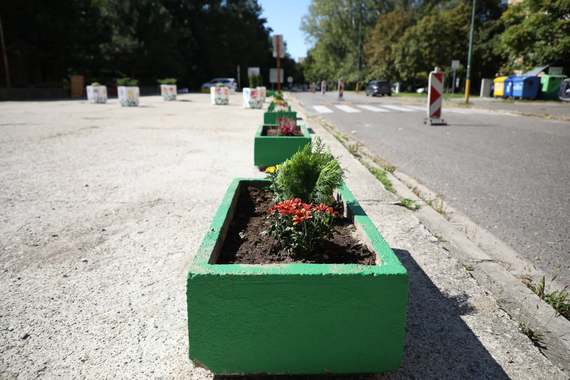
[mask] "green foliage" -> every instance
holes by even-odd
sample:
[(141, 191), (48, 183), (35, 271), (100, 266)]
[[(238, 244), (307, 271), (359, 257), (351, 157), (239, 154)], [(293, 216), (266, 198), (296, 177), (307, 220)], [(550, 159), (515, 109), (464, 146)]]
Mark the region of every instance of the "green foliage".
[[(0, 7), (8, 52), (14, 86), (41, 83), (58, 83), (72, 71), (86, 76), (88, 82), (94, 77), (107, 82), (124, 75), (138, 78), (143, 84), (155, 84), (157, 75), (178, 78), (178, 82), (196, 88), (214, 77), (236, 77), (236, 66), (240, 65), (242, 78), (246, 78), (247, 67), (254, 66), (268, 68), (272, 64), (270, 30), (261, 14), (262, 10), (257, 0), (206, 1), (162, 0), (83, 0), (65, 1), (26, 0), (22, 1), (0, 1)], [(282, 61), (286, 71), (296, 76), (294, 63), (289, 57)], [(4, 78), (0, 74), (0, 87)]]
[(269, 218), (270, 222), (270, 226), (267, 232), (278, 240), (282, 246), (292, 251), (302, 254), (309, 254), (314, 251), (315, 247), (324, 239), (331, 236), (333, 231), (332, 226), (335, 214), (332, 207), (322, 204), (308, 204), (303, 202), (298, 198), (294, 198), (277, 203), (271, 210)]
[(305, 78), (311, 81), (319, 81), (323, 79), (335, 80), (340, 77), (344, 78), (347, 84), (360, 80), (364, 71), (364, 43), (367, 33), (377, 20), (379, 15), (393, 9), (397, 1), (393, 0), (384, 1), (366, 0), (357, 1), (349, 0), (313, 0), (309, 8), (309, 14), (303, 18), (301, 27), (310, 41), (314, 43), (314, 47), (308, 52), (308, 56), (303, 67)]
[(395, 46), (394, 63), (399, 77), (402, 81), (410, 83), (419, 80), (422, 84), (427, 84), (427, 75), (436, 66), (443, 68), (449, 67), (453, 58), (464, 57), (466, 53), (468, 40), (466, 37), (468, 33), (469, 8), (461, 3), (457, 6), (447, 10), (438, 10), (422, 18), (413, 26), (407, 29)]
[(527, 280), (526, 283), (527, 287), (533, 291), (537, 296), (552, 306), (556, 311), (560, 315), (569, 320), (570, 320), (570, 297), (568, 293), (565, 288), (557, 291), (547, 292), (546, 289), (546, 283), (544, 275), (539, 282), (535, 284), (532, 280)]
[(530, 339), (534, 346), (539, 347), (537, 348), (545, 349), (546, 347), (543, 342), (544, 336), (540, 333), (535, 331), (529, 327), (526, 323), (520, 321), (519, 326), (520, 331), (524, 334)]
[(371, 174), (380, 182), (381, 182), (385, 189), (389, 191), (394, 193), (396, 191), (395, 190), (391, 181), (388, 177), (386, 173), (383, 169), (371, 166), (367, 166), (368, 169)]
[(98, 82), (95, 81), (91, 83), (91, 86), (98, 86), (102, 85)]
[[(413, 89), (427, 84), (428, 73), (437, 65), (449, 72), (452, 59), (459, 59), (465, 66), (470, 18), (470, 1), (456, 0), (437, 0), (368, 2), (363, 0), (363, 15), (360, 14), (359, 1), (313, 0), (309, 14), (303, 21), (302, 27), (313, 46), (302, 66), (306, 78), (314, 82), (322, 79), (335, 80), (341, 77), (346, 79), (348, 88), (365, 79), (386, 79), (400, 82), (404, 88)], [(472, 64), (472, 79), (475, 86), (482, 77), (492, 78), (504, 61), (504, 54), (497, 49), (498, 38), (505, 29), (502, 23), (497, 21), (502, 12), (499, 0), (478, 0), (476, 9), (474, 54)], [(365, 62), (360, 66), (362, 38), (364, 42)], [(458, 77), (464, 75), (464, 71), (459, 70)]]
[(415, 23), (413, 12), (404, 10), (395, 10), (379, 17), (378, 21), (372, 30), (366, 43), (366, 57), (370, 70), (368, 75), (369, 79), (388, 79), (394, 81), (400, 79), (399, 71), (395, 67), (396, 46), (398, 42), (407, 29)]
[(175, 78), (165, 78), (163, 79), (159, 79), (156, 81), (160, 84), (165, 85), (176, 85), (177, 83), (177, 79)]
[(130, 78), (131, 77), (124, 77), (116, 80), (117, 85), (120, 86), (138, 86), (138, 80)]
[(299, 198), (307, 203), (323, 203), (329, 205), (333, 202), (333, 193), (335, 189), (342, 185), (344, 173), (338, 162), (331, 153), (327, 151), (318, 137), (314, 142), (308, 144), (296, 153), (281, 166), (276, 177), (273, 186), (277, 199), (282, 200), (294, 198)]
[(496, 49), (501, 54), (505, 56), (506, 62), (502, 69), (506, 71), (517, 69), (526, 70), (536, 66), (551, 64), (563, 65), (566, 70), (570, 70), (570, 0), (524, 0), (519, 4), (508, 8), (501, 17), (501, 21), (505, 30), (500, 36)]
[(263, 81), (261, 76), (259, 75), (254, 75), (249, 77), (249, 87), (251, 88), (255, 88), (259, 86), (263, 86)]
[(402, 198), (397, 204), (408, 209), (414, 211), (418, 210), (420, 207), (414, 200), (407, 198)]

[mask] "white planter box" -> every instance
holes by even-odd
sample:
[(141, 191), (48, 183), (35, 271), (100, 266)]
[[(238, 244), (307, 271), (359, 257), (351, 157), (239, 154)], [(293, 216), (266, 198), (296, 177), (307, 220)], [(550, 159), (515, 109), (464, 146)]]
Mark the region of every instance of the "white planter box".
[(139, 95), (140, 91), (138, 86), (118, 86), (118, 96), (121, 106), (126, 107), (135, 107), (139, 105)]
[(267, 92), (266, 87), (262, 86), (258, 86), (260, 87), (257, 87), (258, 95), (261, 99), (262, 103), (264, 103), (266, 99), (267, 95)]
[(263, 100), (260, 97), (259, 90), (256, 88), (249, 88), (245, 87), (247, 88), (243, 88), (242, 93), (243, 100), (242, 104), (243, 108), (247, 108), (258, 109), (262, 108), (263, 104)]
[(93, 103), (104, 104), (107, 102), (107, 91), (106, 86), (101, 85), (93, 86), (92, 87), (91, 85), (86, 87), (87, 98), (89, 102), (89, 103)]
[(229, 104), (229, 97), (230, 91), (228, 87), (219, 87), (215, 86), (210, 88), (211, 102), (211, 104), (216, 105), (225, 105)]
[(175, 85), (169, 85), (161, 84), (160, 88), (161, 90), (161, 95), (164, 101), (175, 101), (177, 96), (177, 86)]

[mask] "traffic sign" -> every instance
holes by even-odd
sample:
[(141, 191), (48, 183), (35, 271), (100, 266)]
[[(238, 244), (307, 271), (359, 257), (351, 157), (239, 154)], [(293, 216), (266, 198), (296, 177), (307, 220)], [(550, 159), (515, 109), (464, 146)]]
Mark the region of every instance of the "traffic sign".
[(260, 68), (258, 67), (248, 67), (248, 77), (250, 78), (254, 76), (259, 76), (260, 74)]
[(459, 60), (452, 60), (451, 68), (454, 70), (456, 70), (460, 68), (461, 66), (461, 64)]
[[(283, 69), (271, 68), (270, 71), (270, 83), (283, 83), (284, 74), (284, 70)], [(278, 74), (279, 72), (279, 76)]]
[(427, 108), (427, 117), (426, 122), (430, 125), (446, 125), (445, 121), (441, 118), (442, 112), (443, 90), (444, 74), (437, 66), (429, 75), (428, 103)]

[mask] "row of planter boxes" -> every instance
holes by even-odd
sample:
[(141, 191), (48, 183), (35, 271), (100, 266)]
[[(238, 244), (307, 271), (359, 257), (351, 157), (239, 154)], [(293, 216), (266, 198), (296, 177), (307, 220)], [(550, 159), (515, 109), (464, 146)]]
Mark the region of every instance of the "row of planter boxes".
[[(139, 105), (140, 90), (138, 86), (117, 86), (117, 93), (120, 104), (125, 107), (131, 107)], [(86, 87), (87, 98), (90, 103), (94, 103), (103, 104), (107, 102), (107, 87), (103, 85), (91, 85)], [(177, 94), (177, 85), (161, 85), (161, 96), (166, 101), (172, 101), (176, 100)]]
[[(339, 374), (378, 373), (396, 369), (400, 366), (404, 349), (408, 284), (408, 273), (347, 187), (343, 185), (338, 191), (338, 199), (342, 202), (345, 214), (355, 226), (361, 241), (376, 253), (376, 265), (287, 263), (283, 264), (219, 264), (218, 260), (230, 226), (235, 220), (241, 192), (249, 185), (268, 186), (267, 180), (237, 178), (231, 183), (213, 219), (211, 226), (189, 268), (187, 280), (187, 296), (189, 339), (189, 356), (197, 364), (206, 367), (218, 375), (271, 374)], [(311, 137), (304, 123), (299, 124), (302, 134), (298, 136), (267, 136), (267, 129), (276, 127), (280, 117), (297, 121), (297, 113), (289, 109), (264, 113), (263, 124), (257, 130), (254, 139), (254, 164), (261, 168), (284, 162), (302, 147), (311, 142)]]

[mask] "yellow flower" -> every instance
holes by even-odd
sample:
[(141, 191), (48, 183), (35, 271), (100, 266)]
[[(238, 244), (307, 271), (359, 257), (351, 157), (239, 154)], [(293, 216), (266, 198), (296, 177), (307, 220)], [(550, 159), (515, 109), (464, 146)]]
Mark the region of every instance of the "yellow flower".
[(276, 173), (279, 169), (280, 165), (273, 165), (275, 166), (270, 166), (265, 169), (265, 173), (272, 174)]

